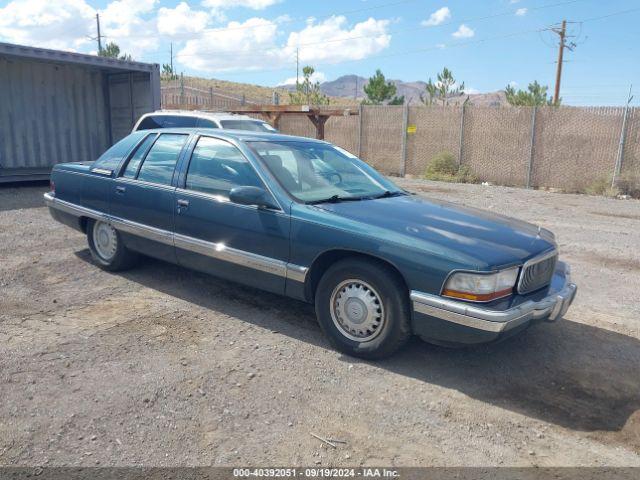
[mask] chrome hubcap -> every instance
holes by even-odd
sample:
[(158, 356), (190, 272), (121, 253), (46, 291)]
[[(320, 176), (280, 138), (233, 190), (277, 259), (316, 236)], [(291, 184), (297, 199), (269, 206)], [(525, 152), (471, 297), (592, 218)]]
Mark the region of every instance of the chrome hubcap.
[(385, 321), (384, 307), (376, 290), (365, 282), (355, 279), (348, 279), (336, 286), (331, 295), (331, 314), (334, 324), (345, 337), (358, 342), (370, 341), (380, 334)]
[(93, 232), (93, 240), (94, 246), (99, 256), (105, 260), (109, 261), (114, 257), (117, 249), (117, 235), (115, 229), (106, 223), (102, 222), (98, 222), (94, 225)]

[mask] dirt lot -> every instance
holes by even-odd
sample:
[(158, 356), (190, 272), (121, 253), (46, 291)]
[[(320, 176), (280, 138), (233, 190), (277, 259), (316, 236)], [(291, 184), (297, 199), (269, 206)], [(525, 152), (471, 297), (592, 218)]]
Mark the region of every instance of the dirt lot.
[[(640, 302), (637, 298), (640, 281), (640, 200), (617, 200), (497, 187), (449, 185), (403, 179), (402, 185), (422, 194), (505, 213), (549, 227), (559, 235), (562, 256), (573, 265), (573, 275), (580, 288), (576, 302), (561, 323), (538, 325), (502, 344), (455, 351), (414, 341), (393, 358), (373, 364), (346, 357), (330, 349), (317, 326), (310, 306), (151, 260), (134, 270), (119, 274), (104, 273), (91, 263), (84, 236), (54, 222), (40, 201), (45, 186), (0, 189), (0, 465), (247, 465), (517, 465), (640, 465)], [(324, 448), (310, 433), (347, 441), (336, 449)]]

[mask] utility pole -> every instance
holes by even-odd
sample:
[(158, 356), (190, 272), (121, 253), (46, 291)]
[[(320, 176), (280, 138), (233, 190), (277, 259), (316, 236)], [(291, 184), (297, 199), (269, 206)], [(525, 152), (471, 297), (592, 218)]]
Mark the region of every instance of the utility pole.
[(558, 104), (560, 96), (561, 76), (562, 76), (563, 58), (564, 50), (567, 49), (572, 52), (576, 46), (574, 42), (567, 43), (567, 38), (566, 27), (567, 21), (563, 20), (560, 28), (554, 27), (548, 29), (559, 36), (559, 45), (557, 65), (555, 87), (553, 101), (554, 105)]
[(170, 46), (170, 64), (171, 74), (173, 77), (174, 72), (173, 67), (173, 45), (171, 41)]
[(101, 55), (102, 51), (101, 33), (100, 26), (100, 22), (99, 15), (100, 14), (96, 13), (97, 33), (98, 51), (98, 55)]

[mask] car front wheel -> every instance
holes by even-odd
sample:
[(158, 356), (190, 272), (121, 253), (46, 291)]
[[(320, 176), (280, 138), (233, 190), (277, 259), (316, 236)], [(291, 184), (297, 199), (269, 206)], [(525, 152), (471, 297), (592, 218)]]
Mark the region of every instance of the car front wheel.
[(89, 220), (87, 227), (87, 235), (88, 243), (93, 260), (102, 268), (109, 271), (115, 271), (127, 269), (134, 265), (137, 259), (137, 255), (126, 248), (123, 243), (119, 232), (108, 223), (97, 220)]
[(407, 341), (411, 333), (408, 297), (403, 283), (395, 271), (381, 263), (362, 259), (347, 259), (336, 263), (325, 272), (318, 285), (315, 298), (316, 313), (322, 329), (337, 349), (351, 355), (364, 358), (381, 358), (392, 354)]

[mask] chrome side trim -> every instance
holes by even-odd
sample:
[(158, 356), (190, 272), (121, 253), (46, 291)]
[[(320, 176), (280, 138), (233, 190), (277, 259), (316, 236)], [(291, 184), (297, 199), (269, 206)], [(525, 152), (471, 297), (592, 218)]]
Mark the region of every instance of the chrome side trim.
[(44, 193), (44, 201), (46, 206), (57, 209), (64, 212), (79, 216), (86, 216), (95, 219), (105, 221), (109, 220), (107, 215), (95, 210), (79, 206), (69, 202), (57, 199), (51, 192)]
[(173, 234), (174, 243), (177, 248), (181, 248), (213, 258), (279, 276), (286, 277), (286, 262), (252, 253), (232, 248), (220, 243), (209, 242), (179, 234)]
[(209, 242), (131, 221), (112, 216), (58, 199), (52, 193), (45, 193), (44, 197), (45, 205), (78, 216), (85, 216), (111, 224), (117, 230), (132, 234), (168, 245), (173, 246), (238, 265), (283, 277), (295, 281), (305, 283), (308, 268), (283, 261), (233, 248), (220, 243)]
[(165, 244), (170, 246), (174, 246), (173, 233), (165, 230), (149, 226), (135, 222), (116, 217), (108, 216), (107, 222), (117, 229), (117, 230), (132, 234)]
[(516, 307), (503, 311), (492, 310), (468, 303), (447, 299), (440, 296), (411, 290), (410, 296), (414, 311), (420, 313), (464, 326), (486, 331), (497, 333), (511, 329), (529, 321), (543, 318), (553, 322), (564, 315), (575, 297), (577, 286), (570, 282), (568, 272), (565, 272), (565, 283), (562, 289), (536, 302), (528, 301)]
[(289, 263), (286, 263), (286, 273), (287, 279), (303, 283), (305, 283), (307, 274), (309, 269), (306, 267), (301, 266)]
[(113, 172), (112, 170), (99, 168), (92, 168), (90, 171), (93, 173), (95, 173), (107, 176), (112, 176)]

